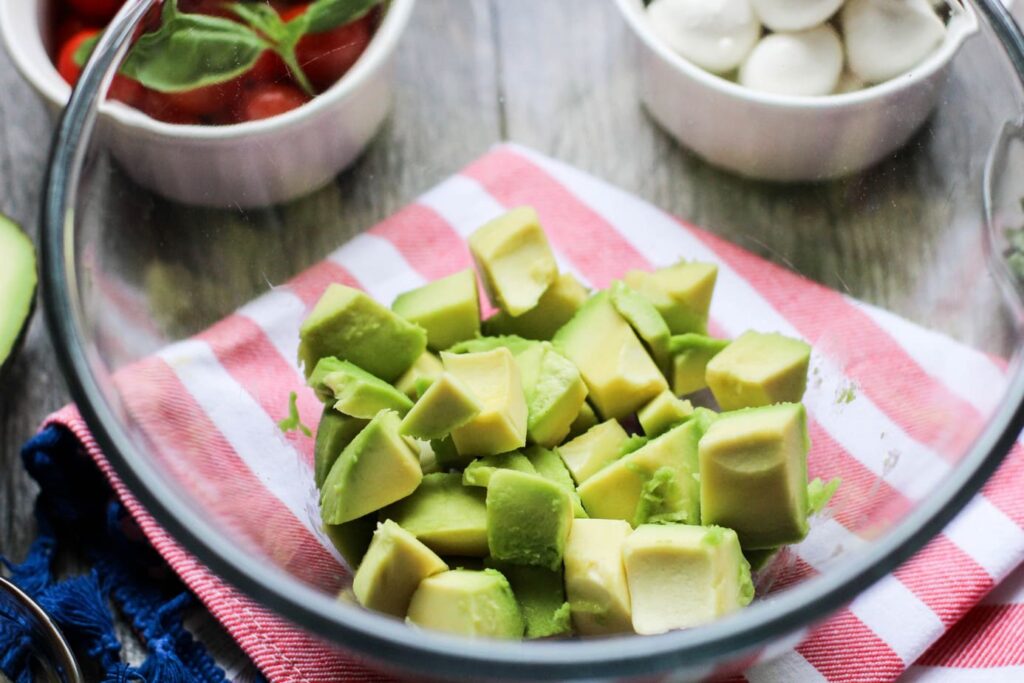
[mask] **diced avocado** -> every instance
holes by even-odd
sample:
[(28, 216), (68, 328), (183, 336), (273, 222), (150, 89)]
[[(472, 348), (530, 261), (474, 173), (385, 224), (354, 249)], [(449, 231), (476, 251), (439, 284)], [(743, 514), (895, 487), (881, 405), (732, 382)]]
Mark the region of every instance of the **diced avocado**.
[(587, 396), (587, 388), (574, 364), (555, 350), (549, 342), (539, 342), (515, 356), (521, 372), (522, 384), (528, 410), (528, 441), (547, 447), (552, 447), (560, 443), (567, 435)]
[(571, 607), (572, 620), (577, 632), (582, 635), (608, 635), (632, 632), (631, 607), (622, 554), (623, 541), (633, 532), (628, 522), (619, 520), (585, 519), (574, 521), (565, 550), (565, 587)]
[(700, 435), (699, 424), (687, 422), (676, 427), (601, 470), (583, 482), (579, 488), (579, 495), (590, 517), (625, 520), (635, 525), (650, 522), (682, 522), (695, 524), (700, 522), (699, 485), (694, 475), (697, 473), (697, 446)]
[(423, 628), (475, 638), (518, 639), (523, 636), (524, 628), (523, 616), (508, 581), (500, 572), (490, 569), (479, 571), (456, 569), (437, 574), (423, 580), (412, 597), (408, 611), (408, 622)]
[(710, 409), (700, 406), (694, 409), (689, 421), (697, 424), (702, 435), (707, 432), (711, 424), (717, 420), (720, 414)]
[(808, 515), (814, 515), (820, 512), (826, 507), (833, 497), (841, 484), (841, 479), (837, 477), (825, 482), (821, 478), (816, 478), (808, 483)]
[(726, 411), (749, 407), (756, 407), (788, 402), (796, 403), (802, 400), (806, 386), (811, 347), (804, 342), (775, 333), (767, 334), (750, 331), (743, 334), (708, 363), (706, 373), (707, 382), (721, 408)]
[(709, 309), (718, 271), (717, 265), (685, 261), (650, 273), (636, 270), (627, 272), (624, 282), (653, 303), (667, 324), (673, 335), (691, 332), (706, 334)]
[(420, 484), (422, 473), (418, 457), (398, 433), (400, 418), (393, 411), (380, 411), (342, 452), (328, 474), (321, 491), (321, 513), (324, 524), (333, 525), (348, 522), (384, 507), (411, 494)]
[(646, 435), (651, 438), (656, 437), (689, 418), (693, 413), (693, 407), (690, 401), (677, 398), (671, 391), (664, 391), (656, 397), (638, 412), (638, 419)]
[(434, 454), (437, 464), (440, 469), (446, 469), (461, 468), (466, 466), (473, 460), (472, 456), (464, 456), (459, 454), (450, 435), (442, 439), (435, 439), (430, 441), (430, 446)]
[(517, 565), (489, 559), (485, 561), (488, 566), (501, 572), (508, 580), (519, 606), (525, 621), (525, 637), (530, 638), (544, 638), (570, 634), (572, 630), (569, 605), (566, 601), (562, 567), (556, 570), (540, 567)]
[(668, 387), (666, 380), (629, 325), (615, 309), (607, 292), (602, 292), (590, 298), (570, 321), (557, 332), (553, 342), (556, 348), (577, 366), (590, 392), (590, 399), (604, 419), (617, 419), (632, 413)]
[(405, 320), (360, 291), (340, 284), (331, 284), (300, 328), (299, 360), (303, 365), (308, 378), (321, 358), (332, 356), (348, 361), (387, 382), (394, 382), (413, 364), (426, 348), (426, 334), (423, 329)]
[(538, 474), (560, 485), (570, 493), (575, 518), (584, 518), (588, 516), (581, 503), (571, 474), (561, 457), (555, 451), (534, 444), (523, 452)]
[(483, 405), (472, 393), (466, 385), (453, 374), (445, 372), (432, 383), (407, 414), (401, 424), (400, 433), (426, 440), (444, 438), (456, 428), (465, 424), (481, 412)]
[[(404, 415), (413, 405), (411, 400), (391, 385), (347, 361), (339, 361), (334, 370), (320, 376), (320, 385), (335, 396), (334, 409), (341, 413), (362, 419), (371, 419), (382, 410), (392, 410)], [(326, 361), (335, 359), (322, 359), (318, 366)], [(319, 373), (315, 369), (314, 376)]]
[(752, 573), (763, 569), (773, 562), (775, 558), (779, 555), (781, 548), (767, 548), (769, 549), (744, 550), (744, 555), (748, 562)]
[(593, 408), (588, 401), (585, 401), (581, 407), (579, 413), (570, 428), (569, 438), (574, 438), (579, 436), (598, 424), (599, 420)]
[(411, 437), (403, 437), (413, 450), (418, 453), (421, 470), (424, 475), (437, 473), (442, 471), (442, 468), (437, 461), (436, 455), (430, 442), (425, 440), (416, 439)]
[(564, 488), (538, 475), (503, 469), (493, 473), (487, 488), (487, 509), (488, 543), (491, 556), (496, 560), (519, 564), (544, 567), (554, 570), (561, 565), (566, 540), (573, 521), (571, 498)]
[(319, 399), (325, 404), (330, 405), (336, 401), (333, 390), (325, 385), (323, 381), (326, 376), (332, 373), (340, 371), (346, 367), (347, 363), (336, 357), (332, 356), (328, 356), (322, 358), (318, 361), (307, 379), (308, 386), (313, 389)]
[(468, 239), (470, 250), (481, 276), (486, 291), (493, 304), (514, 318), (536, 307), (541, 297), (558, 277), (558, 267), (535, 210), (530, 207), (519, 207), (477, 229)]
[(810, 447), (804, 407), (800, 404), (779, 404), (722, 414), (710, 426), (699, 444), (701, 515), (704, 523), (726, 526), (735, 530), (744, 549), (764, 549), (801, 541), (808, 533), (807, 455)]
[(416, 399), (424, 393), (426, 386), (420, 391), (420, 383), (425, 381), (427, 386), (440, 376), (443, 371), (443, 365), (438, 357), (428, 351), (423, 353), (405, 373), (395, 382), (395, 388), (411, 399)]
[(480, 571), (486, 569), (485, 562), (486, 558), (482, 557), (449, 556), (443, 558), (450, 568), (455, 569), (463, 569), (476, 571)]
[(610, 289), (612, 302), (617, 311), (630, 325), (642, 341), (657, 365), (665, 375), (668, 375), (672, 359), (669, 350), (670, 332), (667, 324), (659, 312), (650, 301), (621, 281), (614, 281)]
[(463, 486), (462, 475), (457, 473), (437, 473), (424, 476), (420, 486), (409, 496), (382, 510), (381, 519), (391, 519), (439, 555), (484, 556), (488, 553), (485, 493), (482, 489)]
[(458, 342), (478, 336), (480, 328), (480, 310), (476, 279), (472, 269), (468, 269), (434, 281), (397, 297), (392, 305), (392, 310), (405, 319), (423, 328), (427, 334), (428, 346), (435, 351), (443, 350)]
[(730, 341), (717, 339), (698, 334), (688, 333), (674, 336), (670, 339), (670, 351), (672, 355), (672, 391), (679, 396), (691, 394), (707, 387), (706, 368), (711, 359), (727, 347)]
[(581, 484), (597, 472), (620, 457), (622, 447), (630, 437), (616, 420), (608, 420), (591, 428), (585, 433), (558, 447), (557, 451), (572, 475), (577, 484)]
[(748, 563), (743, 555), (735, 532), (726, 528), (672, 524), (640, 526), (624, 541), (622, 553), (631, 601), (633, 627), (636, 633), (643, 635), (659, 634), (674, 629), (694, 627), (727, 615), (750, 603), (754, 592)]
[(368, 421), (344, 415), (325, 405), (316, 433), (314, 453), (314, 468), (315, 482), (318, 489), (322, 487), (327, 476), (337, 459), (345, 448), (368, 423)]
[(449, 570), (444, 561), (411, 534), (392, 521), (388, 520), (378, 525), (368, 549), (353, 579), (353, 590), (358, 603), (367, 608), (401, 618), (406, 616), (412, 597), (423, 580), (430, 576)]
[(35, 306), (35, 295), (37, 283), (37, 272), (34, 245), (17, 224), (5, 216), (0, 215), (0, 265), (0, 294), (3, 298), (0, 308), (0, 376), (4, 375), (10, 361), (23, 338)]
[(536, 471), (529, 459), (524, 455), (518, 452), (510, 452), (487, 456), (474, 460), (465, 469), (462, 480), (464, 485), (476, 487), (487, 487), (494, 472), (501, 469), (512, 470), (534, 474)]
[(457, 343), (446, 351), (451, 354), (457, 354), (476, 353), (494, 350), (500, 348), (508, 349), (514, 356), (534, 346), (537, 342), (514, 335), (505, 335), (493, 337), (481, 337)]
[(366, 553), (377, 525), (377, 516), (373, 513), (340, 525), (324, 525), (324, 531), (351, 570), (357, 569)]
[(571, 273), (561, 273), (555, 281), (541, 297), (535, 307), (516, 317), (500, 310), (483, 323), (483, 332), (488, 335), (517, 335), (524, 338), (536, 340), (550, 340), (561, 326), (570, 320), (589, 295), (586, 289)]
[(651, 439), (645, 435), (635, 434), (631, 434), (628, 438), (622, 445), (619, 452), (619, 459), (638, 450), (647, 444)]
[(527, 430), (527, 408), (518, 366), (511, 352), (505, 348), (497, 348), (492, 351), (462, 354), (443, 353), (442, 359), (445, 369), (463, 382), (474, 396), (481, 402), (483, 409), (467, 423), (453, 430), (451, 435), (460, 454), (482, 456), (512, 451), (525, 445)]

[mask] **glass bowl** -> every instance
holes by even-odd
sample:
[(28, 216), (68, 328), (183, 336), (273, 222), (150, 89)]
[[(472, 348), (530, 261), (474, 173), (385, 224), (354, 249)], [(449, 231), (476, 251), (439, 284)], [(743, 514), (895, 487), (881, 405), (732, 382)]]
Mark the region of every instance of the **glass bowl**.
[[(133, 184), (111, 158), (100, 95), (152, 0), (129, 1), (99, 44), (59, 125), (46, 186), (42, 256), (46, 310), (60, 360), (79, 408), (119, 475), (167, 531), (213, 571), (273, 611), (325, 639), (390, 666), (436, 676), (542, 679), (604, 678), (673, 672), (681, 678), (725, 670), (798, 643), (810, 628), (853, 599), (937, 535), (996, 469), (1022, 425), (1021, 290), (1014, 230), (1022, 224), (1024, 40), (1004, 8), (993, 0), (969, 3), (980, 25), (955, 61), (935, 114), (906, 148), (863, 174), (825, 183), (792, 185), (752, 182), (715, 170), (673, 144), (641, 111), (629, 32), (612, 3), (530, 3), (512, 13), (494, 3), (419, 2), (399, 53), (395, 114), (361, 160), (328, 187), (295, 203), (258, 210), (213, 210), (176, 205)], [(763, 595), (749, 608), (709, 626), (655, 636), (532, 642), (472, 641), (418, 630), (335, 597), (350, 581), (339, 569), (325, 579), (322, 566), (295, 548), (292, 532), (311, 533), (318, 515), (308, 465), (310, 442), (278, 432), (269, 415), (287, 412), (280, 377), (298, 385), (295, 323), (262, 338), (258, 349), (237, 348), (237, 332), (254, 323), (248, 301), (265, 294), (285, 319), (300, 320), (303, 310), (284, 283), (340, 246), (350, 245), (349, 269), (397, 290), (408, 278), (409, 263), (430, 264), (439, 252), (416, 222), (367, 237), (365, 231), (506, 138), (574, 164), (776, 264), (844, 294), (833, 302), (861, 301), (866, 326), (883, 325), (897, 354), (836, 362), (841, 376), (883, 375), (891, 381), (869, 387), (810, 379), (810, 413), (825, 427), (810, 456), (811, 473), (846, 477), (834, 502), (812, 527), (813, 573), (781, 559), (758, 577)], [(828, 366), (838, 337), (859, 332), (824, 309), (811, 313), (816, 368)], [(267, 373), (239, 390), (228, 354), (267, 354)], [(847, 467), (829, 457), (828, 438), (855, 441), (863, 459)], [(913, 388), (922, 377), (940, 383), (955, 399), (948, 404)], [(243, 425), (226, 436), (203, 413)], [(279, 501), (248, 495), (255, 481), (275, 492)], [(923, 369), (906, 360), (926, 347), (929, 361)], [(609, 190), (598, 193), (607, 210), (623, 197)], [(225, 461), (225, 448), (237, 450), (243, 466)], [(217, 385), (230, 390), (211, 400), (204, 392)], [(168, 370), (175, 360), (190, 364), (188, 371)], [(930, 452), (926, 468), (911, 455)], [(210, 327), (226, 316), (234, 327)]]

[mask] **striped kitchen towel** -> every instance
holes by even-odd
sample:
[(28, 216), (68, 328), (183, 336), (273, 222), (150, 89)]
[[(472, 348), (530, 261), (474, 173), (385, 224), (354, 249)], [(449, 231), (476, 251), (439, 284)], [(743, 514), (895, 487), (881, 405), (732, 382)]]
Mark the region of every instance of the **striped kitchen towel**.
[[(807, 280), (675, 218), (637, 198), (566, 165), (519, 146), (502, 145), (420, 197), (416, 202), (343, 246), (321, 262), (193, 338), (172, 345), (120, 371), (115, 378), (133, 420), (151, 439), (154, 458), (206, 512), (297, 579), (331, 592), (338, 589), (346, 570), (321, 531), (312, 474), (313, 439), (298, 432), (283, 434), (276, 424), (287, 415), (289, 393), (298, 392), (298, 410), (304, 424), (317, 424), (321, 407), (296, 366), (299, 324), (331, 281), (360, 287), (387, 304), (403, 291), (472, 265), (464, 240), (475, 228), (513, 206), (536, 206), (562, 267), (593, 287), (604, 287), (630, 268), (653, 269), (684, 258), (719, 263), (719, 278), (711, 313), (713, 334), (731, 338), (750, 328), (806, 338), (815, 347), (806, 403), (812, 440), (810, 476), (842, 477), (843, 485), (827, 512), (815, 519), (810, 536), (759, 578), (762, 592), (776, 591), (842, 562), (928, 494), (977, 434), (1007, 385), (1006, 369), (988, 355)], [(1024, 681), (1020, 593), (993, 593), (996, 603), (978, 603), (1024, 560), (1024, 457), (1016, 448), (982, 493), (918, 555), (788, 649), (751, 659), (741, 676), (751, 681), (894, 681), (905, 673), (920, 680), (997, 680), (988, 674)], [(375, 677), (356, 658), (326, 646), (230, 588), (181, 548), (130, 495), (104, 458), (73, 407), (50, 418), (71, 428), (102, 468), (152, 543), (272, 682), (366, 680)], [(130, 296), (122, 299), (124, 310), (105, 313), (132, 317)]]

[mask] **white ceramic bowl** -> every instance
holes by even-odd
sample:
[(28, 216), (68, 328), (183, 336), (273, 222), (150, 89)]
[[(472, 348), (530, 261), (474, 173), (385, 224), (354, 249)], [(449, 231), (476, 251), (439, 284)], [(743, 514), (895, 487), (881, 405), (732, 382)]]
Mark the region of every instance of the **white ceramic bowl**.
[[(190, 204), (221, 207), (253, 207), (288, 201), (324, 186), (359, 155), (382, 124), (392, 105), (395, 49), (408, 22), (415, 0), (391, 0), (377, 32), (359, 61), (338, 83), (303, 107), (270, 119), (225, 126), (176, 125), (158, 121), (126, 105), (110, 101), (101, 106), (102, 131), (113, 154), (133, 180), (171, 199)], [(49, 0), (0, 0), (0, 33), (8, 51), (21, 74), (55, 111), (64, 108), (71, 91), (51, 62), (43, 36)]]
[(974, 10), (956, 3), (942, 46), (914, 70), (896, 79), (851, 93), (816, 97), (783, 96), (755, 91), (709, 73), (672, 51), (653, 31), (641, 0), (616, 0), (639, 45), (641, 98), (653, 118), (672, 136), (710, 163), (752, 178), (777, 181), (810, 181), (831, 179), (864, 170), (900, 148), (926, 120), (936, 104), (952, 60), (965, 40), (978, 30)]

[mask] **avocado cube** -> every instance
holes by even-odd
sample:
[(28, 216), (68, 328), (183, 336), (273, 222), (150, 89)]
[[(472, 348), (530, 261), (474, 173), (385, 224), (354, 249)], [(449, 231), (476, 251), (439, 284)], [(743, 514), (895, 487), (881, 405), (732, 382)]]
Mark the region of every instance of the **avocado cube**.
[(708, 362), (731, 343), (727, 340), (721, 340), (693, 333), (672, 336), (669, 347), (672, 358), (672, 390), (676, 395), (681, 396), (694, 393), (707, 387), (706, 370)]
[(631, 414), (668, 387), (666, 380), (637, 337), (633, 330), (612, 305), (609, 292), (600, 292), (587, 301), (570, 322), (558, 331), (553, 342), (556, 348), (577, 366), (590, 392), (590, 399), (604, 419), (618, 419)]
[(451, 354), (462, 354), (483, 352), (503, 348), (509, 350), (514, 356), (535, 346), (537, 342), (514, 335), (505, 335), (493, 337), (481, 337), (457, 343), (446, 351)]
[(573, 521), (571, 498), (564, 488), (538, 475), (503, 469), (493, 473), (487, 488), (487, 524), (490, 555), (496, 560), (519, 564), (557, 569), (561, 565), (566, 540)]
[(487, 487), (494, 472), (501, 469), (507, 469), (534, 474), (536, 471), (529, 459), (524, 455), (518, 452), (511, 452), (482, 457), (471, 462), (463, 472), (463, 484), (467, 486), (480, 487)]
[(540, 298), (536, 306), (518, 316), (514, 317), (501, 310), (483, 322), (483, 332), (488, 335), (514, 335), (533, 340), (550, 340), (561, 326), (569, 321), (588, 297), (587, 289), (570, 273), (561, 273), (555, 281)]
[(325, 405), (317, 430), (314, 449), (314, 472), (315, 482), (318, 489), (322, 488), (328, 474), (345, 447), (362, 431), (369, 421), (344, 415)]
[(699, 445), (701, 517), (705, 523), (726, 526), (735, 530), (744, 549), (764, 549), (801, 541), (808, 533), (807, 457), (810, 446), (804, 407), (800, 404), (779, 404), (722, 414), (711, 424)]
[(342, 452), (328, 474), (321, 492), (321, 516), (325, 524), (333, 525), (348, 522), (380, 509), (411, 494), (421, 482), (422, 474), (418, 454), (414, 452), (398, 433), (400, 419), (394, 411), (380, 411)]
[(565, 549), (565, 588), (571, 608), (572, 623), (579, 635), (609, 635), (632, 632), (631, 604), (623, 561), (622, 545), (633, 529), (627, 522), (619, 520), (586, 519), (574, 521)]
[(426, 334), (423, 329), (405, 320), (360, 291), (340, 284), (331, 284), (300, 328), (299, 362), (303, 364), (308, 378), (321, 358), (332, 356), (347, 360), (386, 382), (394, 382), (413, 364), (426, 348)]
[(677, 398), (671, 391), (665, 391), (660, 394), (638, 412), (638, 419), (646, 435), (652, 438), (656, 437), (688, 419), (693, 413), (694, 409), (690, 401)]
[(395, 383), (395, 387), (409, 398), (414, 400), (423, 394), (428, 386), (443, 373), (443, 366), (439, 358), (426, 350), (414, 363)]
[(508, 580), (499, 572), (492, 569), (479, 571), (456, 569), (443, 572), (424, 579), (410, 601), (407, 617), (409, 623), (428, 629), (474, 638), (517, 639), (523, 637), (524, 627), (523, 617)]
[(525, 449), (524, 454), (539, 475), (565, 488), (569, 493), (572, 500), (574, 516), (576, 518), (584, 518), (588, 516), (582, 505), (570, 472), (561, 457), (554, 451), (537, 445)]
[(368, 549), (353, 579), (353, 591), (359, 604), (369, 609), (401, 618), (406, 616), (413, 595), (423, 580), (431, 576), (448, 570), (446, 563), (425, 545), (393, 521), (388, 520), (378, 525)]
[(516, 317), (536, 307), (541, 297), (558, 277), (558, 267), (535, 210), (530, 207), (521, 207), (512, 210), (477, 229), (468, 239), (470, 251), (479, 271), (486, 291), (492, 303), (512, 317)]
[(635, 270), (627, 272), (624, 282), (650, 301), (661, 314), (673, 335), (693, 332), (706, 335), (709, 308), (717, 277), (718, 265), (683, 261), (675, 265), (660, 269), (651, 273)]
[(482, 410), (467, 423), (453, 430), (451, 434), (459, 454), (480, 456), (502, 453), (520, 448), (526, 444), (527, 424), (527, 408), (519, 369), (511, 352), (504, 347), (485, 352), (461, 354), (443, 353), (442, 359), (445, 369), (463, 382), (483, 406)]
[(574, 438), (583, 434), (591, 428), (597, 425), (600, 421), (590, 403), (585, 401), (581, 407), (579, 413), (570, 427), (569, 438)]
[(806, 386), (811, 347), (804, 342), (775, 333), (767, 334), (747, 331), (708, 362), (706, 373), (707, 382), (721, 408), (726, 411), (749, 407), (757, 407), (788, 402), (801, 402)]
[(426, 331), (429, 348), (436, 351), (443, 350), (458, 342), (478, 336), (480, 329), (480, 310), (476, 278), (472, 269), (467, 269), (432, 282), (421, 287), (399, 295), (392, 304), (392, 310), (403, 318), (421, 327)]
[(643, 342), (649, 353), (663, 373), (667, 375), (672, 361), (669, 347), (671, 334), (667, 324), (653, 304), (646, 298), (621, 281), (613, 281), (610, 290), (612, 302), (617, 311), (630, 325)]
[(328, 362), (335, 369), (325, 373), (314, 369), (314, 376), (319, 376), (321, 386), (323, 391), (332, 393), (335, 399), (333, 409), (344, 414), (361, 419), (371, 419), (382, 410), (392, 410), (404, 415), (413, 405), (410, 399), (391, 385), (346, 360), (335, 363), (333, 357), (320, 360), (318, 367)]
[(536, 343), (515, 356), (521, 373), (522, 383), (528, 411), (527, 436), (529, 441), (547, 447), (552, 447), (560, 443), (565, 438), (585, 401), (588, 391), (575, 365), (555, 350), (549, 342)]
[(750, 603), (754, 592), (748, 564), (743, 555), (735, 532), (730, 529), (677, 524), (640, 526), (624, 541), (622, 553), (631, 601), (633, 629), (640, 635), (654, 635), (677, 629), (694, 627), (725, 616)]
[(473, 459), (472, 456), (464, 456), (459, 454), (450, 435), (441, 439), (434, 439), (429, 442), (430, 447), (434, 454), (435, 460), (439, 468), (443, 470), (448, 469), (460, 469), (471, 463)]
[(542, 567), (525, 566), (499, 562), (489, 558), (484, 562), (487, 566), (500, 571), (507, 579), (518, 603), (525, 622), (525, 637), (530, 638), (544, 638), (571, 634), (572, 630), (570, 618), (570, 607), (566, 600), (562, 567), (555, 570)]
[(456, 428), (465, 424), (481, 412), (483, 405), (472, 393), (466, 385), (453, 374), (445, 372), (430, 385), (404, 418), (400, 428), (401, 434), (427, 440), (440, 439), (448, 435)]
[(324, 531), (351, 570), (357, 569), (366, 553), (377, 525), (377, 516), (373, 513), (343, 524), (335, 525), (324, 525)]
[(697, 471), (697, 447), (701, 433), (698, 424), (689, 421), (674, 428), (604, 468), (583, 482), (578, 490), (585, 509), (591, 517), (625, 520), (635, 526), (649, 522), (682, 522), (695, 524), (700, 522), (699, 485), (695, 475)]
[(381, 519), (391, 519), (439, 555), (486, 556), (488, 552), (485, 493), (482, 489), (463, 486), (460, 473), (433, 473), (425, 476), (415, 492), (381, 511)]
[(620, 457), (624, 445), (630, 437), (616, 420), (608, 420), (591, 428), (583, 434), (558, 447), (557, 451), (572, 475), (577, 484), (581, 484), (600, 470)]

